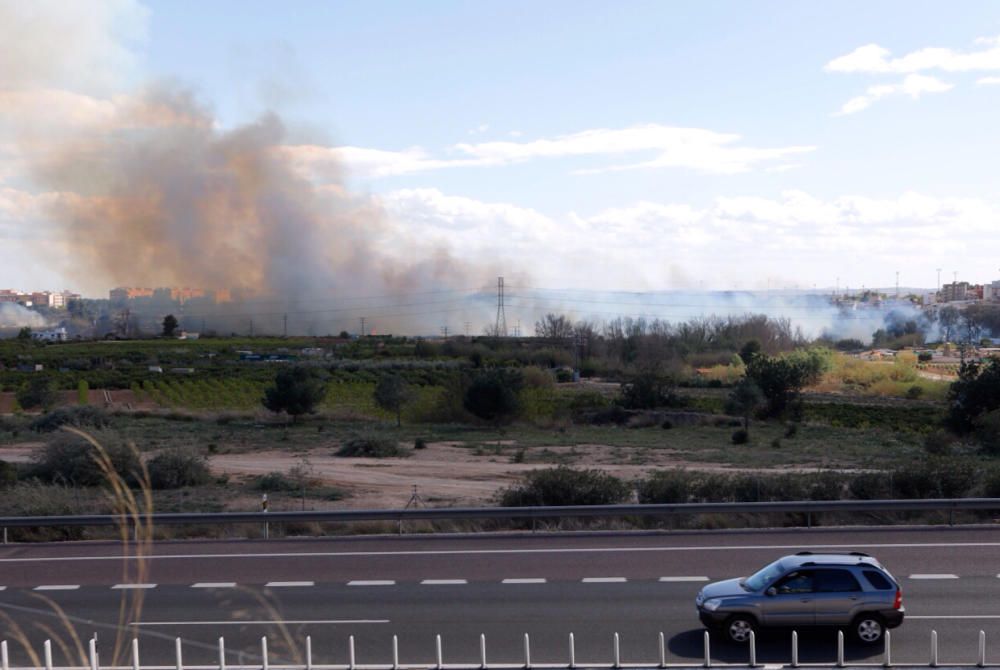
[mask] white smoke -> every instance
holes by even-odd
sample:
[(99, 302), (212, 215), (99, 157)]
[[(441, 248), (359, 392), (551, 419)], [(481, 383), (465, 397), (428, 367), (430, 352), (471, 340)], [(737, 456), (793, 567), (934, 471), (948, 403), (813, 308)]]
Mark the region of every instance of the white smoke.
[(34, 328), (44, 328), (48, 325), (47, 321), (41, 314), (15, 303), (0, 303), (0, 329), (17, 329), (25, 327)]

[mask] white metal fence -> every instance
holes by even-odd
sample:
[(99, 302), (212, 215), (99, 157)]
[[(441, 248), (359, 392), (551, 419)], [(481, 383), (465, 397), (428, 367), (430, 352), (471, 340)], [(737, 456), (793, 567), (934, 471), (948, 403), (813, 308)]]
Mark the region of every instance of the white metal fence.
[(394, 635), (391, 642), (391, 663), (367, 664), (358, 662), (354, 636), (349, 636), (346, 663), (315, 663), (311, 637), (306, 637), (298, 654), (302, 660), (294, 664), (272, 663), (266, 636), (260, 639), (259, 662), (252, 664), (228, 664), (225, 639), (219, 636), (217, 646), (217, 663), (209, 665), (185, 664), (182, 638), (176, 638), (172, 663), (168, 665), (143, 665), (138, 638), (131, 641), (129, 665), (101, 665), (96, 639), (90, 639), (86, 657), (89, 665), (75, 666), (54, 666), (51, 640), (45, 640), (39, 665), (20, 666), (10, 665), (8, 641), (0, 641), (0, 670), (491, 670), (606, 670), (724, 668), (763, 668), (770, 670), (781, 668), (890, 668), (976, 668), (999, 667), (986, 665), (986, 633), (979, 630), (975, 661), (955, 662), (940, 662), (937, 631), (931, 631), (929, 656), (926, 663), (892, 663), (892, 632), (886, 631), (878, 660), (863, 662), (845, 660), (844, 632), (837, 631), (836, 657), (826, 662), (800, 663), (798, 632), (791, 632), (790, 662), (759, 664), (757, 656), (756, 636), (751, 631), (745, 662), (720, 662), (713, 660), (711, 634), (707, 630), (703, 634), (702, 660), (678, 663), (668, 662), (664, 633), (658, 635), (658, 659), (640, 663), (623, 663), (619, 633), (613, 635), (610, 660), (586, 663), (577, 659), (574, 633), (568, 634), (566, 663), (534, 663), (532, 659), (531, 640), (528, 634), (523, 635), (523, 660), (516, 663), (493, 663), (488, 661), (486, 635), (479, 635), (479, 659), (468, 661), (445, 663), (441, 636), (436, 634), (434, 642), (435, 661), (431, 663), (405, 663), (400, 660), (398, 637)]

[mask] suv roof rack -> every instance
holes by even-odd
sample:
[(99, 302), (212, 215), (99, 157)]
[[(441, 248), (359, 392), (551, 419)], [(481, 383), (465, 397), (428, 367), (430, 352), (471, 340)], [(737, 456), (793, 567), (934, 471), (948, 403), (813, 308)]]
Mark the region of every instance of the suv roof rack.
[(798, 552), (794, 555), (799, 556), (826, 555), (843, 555), (863, 557), (870, 557), (870, 555), (864, 552), (852, 551), (848, 552), (828, 551), (816, 552), (807, 550)]

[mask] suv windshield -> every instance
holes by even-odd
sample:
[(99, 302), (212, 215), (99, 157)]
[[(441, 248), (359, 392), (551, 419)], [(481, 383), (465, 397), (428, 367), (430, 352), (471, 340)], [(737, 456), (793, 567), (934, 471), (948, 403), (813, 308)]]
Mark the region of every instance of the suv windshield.
[(743, 583), (744, 586), (753, 591), (760, 591), (768, 584), (783, 574), (785, 570), (782, 565), (780, 559), (763, 568), (748, 578)]

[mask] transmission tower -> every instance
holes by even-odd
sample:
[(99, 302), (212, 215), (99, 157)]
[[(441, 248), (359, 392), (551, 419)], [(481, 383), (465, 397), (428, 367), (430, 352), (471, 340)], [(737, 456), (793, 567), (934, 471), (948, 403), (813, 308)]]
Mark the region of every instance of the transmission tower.
[(507, 337), (507, 328), (504, 307), (504, 279), (502, 276), (498, 278), (497, 291), (497, 312), (495, 328), (495, 334), (499, 337)]

